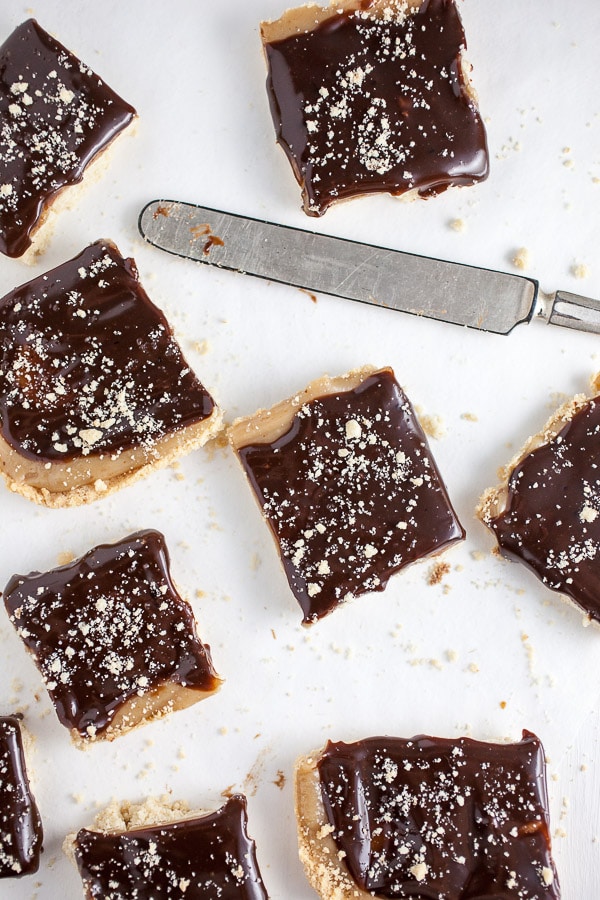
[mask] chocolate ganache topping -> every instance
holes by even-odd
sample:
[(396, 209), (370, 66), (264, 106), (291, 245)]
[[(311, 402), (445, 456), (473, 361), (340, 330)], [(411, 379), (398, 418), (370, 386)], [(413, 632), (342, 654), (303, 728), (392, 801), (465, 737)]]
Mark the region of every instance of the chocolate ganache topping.
[(150, 300), (140, 283), (134, 260), (124, 258), (110, 241), (100, 241), (86, 248), (80, 255), (15, 290), (0, 300), (0, 409), (1, 435), (20, 455), (43, 462), (65, 461), (90, 454), (118, 455), (124, 449), (139, 448), (151, 457), (154, 444), (161, 437), (207, 418), (214, 409), (214, 401), (188, 366), (162, 312)]
[(495, 534), (502, 553), (526, 564), (548, 587), (569, 597), (582, 608), (590, 619), (600, 620), (600, 403), (596, 398), (581, 408), (553, 439), (532, 451), (512, 471), (508, 484), (508, 495), (505, 508), (501, 514), (485, 520)]
[(38, 871), (43, 836), (42, 824), (37, 806), (32, 796), (26, 771), (19, 717), (15, 716), (0, 717), (0, 879), (17, 877)]
[(303, 611), (305, 624), (311, 623), (353, 596), (384, 588), (391, 574), (416, 560), (438, 552), (464, 537), (464, 532), (454, 512), (414, 411), (389, 368), (366, 377), (357, 388), (309, 401), (298, 410), (288, 431), (272, 443), (246, 445), (237, 452), (276, 538), (289, 584)]
[(110, 724), (115, 713), (131, 698), (141, 697), (167, 681), (206, 693), (217, 689), (220, 683), (212, 664), (209, 648), (198, 640), (192, 609), (177, 593), (170, 576), (168, 553), (163, 535), (156, 531), (149, 530), (136, 533), (114, 544), (100, 545), (75, 562), (48, 572), (13, 576), (4, 592), (5, 605), (11, 621), (38, 665), (60, 721), (68, 728), (76, 729), (83, 738), (93, 738)]
[(75, 854), (79, 870), (90, 897), (114, 900), (153, 900), (184, 897), (191, 900), (268, 900), (256, 860), (254, 843), (247, 835), (246, 801), (242, 795), (233, 795), (221, 809), (214, 813), (161, 826), (152, 826), (120, 833), (102, 833), (84, 829), (77, 834)]
[(533, 734), (524, 731), (522, 741), (512, 744), (491, 744), (463, 738), (454, 740), (421, 736), (408, 740), (384, 737), (371, 738), (351, 744), (329, 743), (318, 763), (322, 797), (332, 836), (354, 881), (362, 890), (384, 898), (434, 898), (440, 900), (559, 900), (560, 890), (551, 854), (543, 747)]
[(13, 257), (21, 256), (31, 244), (31, 234), (49, 204), (62, 189), (80, 181), (89, 162), (115, 138), (133, 119), (135, 111), (60, 43), (41, 28), (35, 20), (30, 19), (19, 26), (0, 47), (0, 252)]
[(379, 190), (399, 194), (415, 189), (422, 195), (438, 194), (451, 185), (468, 185), (486, 178), (489, 169), (485, 131), (481, 117), (466, 87), (460, 56), (465, 46), (464, 31), (454, 0), (425, 0), (417, 11), (409, 9), (406, 3), (391, 0), (387, 3), (366, 3), (357, 11), (338, 11), (312, 29), (265, 45), (268, 68), (268, 93), (278, 141), (286, 152), (303, 191), (305, 212), (321, 216), (333, 201)]

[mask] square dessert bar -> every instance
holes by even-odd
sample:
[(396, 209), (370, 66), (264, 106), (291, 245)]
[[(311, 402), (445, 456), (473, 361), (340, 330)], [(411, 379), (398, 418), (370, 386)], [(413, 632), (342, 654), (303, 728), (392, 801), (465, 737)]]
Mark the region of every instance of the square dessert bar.
[(38, 871), (44, 831), (37, 806), (31, 792), (27, 772), (19, 716), (14, 716), (0, 717), (0, 879), (23, 876)]
[(268, 900), (257, 862), (255, 843), (247, 835), (247, 807), (244, 795), (233, 795), (222, 808), (212, 813), (190, 813), (183, 804), (167, 805), (163, 802), (150, 800), (138, 805), (114, 804), (102, 813), (90, 829), (83, 829), (66, 841), (65, 850), (76, 862), (83, 881), (86, 899), (104, 897), (113, 900), (150, 900), (154, 898), (184, 898), (188, 900)]
[(524, 730), (521, 742), (502, 744), (421, 736), (410, 739), (377, 736), (350, 744), (329, 742), (323, 750), (299, 760), (296, 769), (296, 805), (300, 856), (310, 883), (324, 900), (425, 897), (440, 900), (520, 898), (524, 900), (560, 900), (560, 889), (551, 851), (544, 755), (539, 739)]
[(464, 58), (465, 34), (454, 0), (369, 0), (333, 0), (327, 9), (313, 4), (287, 11), (278, 21), (262, 23), (261, 30), (268, 71), (267, 87), (277, 139), (288, 158), (301, 189), (306, 214), (322, 215), (333, 202), (369, 193), (386, 192), (411, 198), (435, 195), (454, 185), (470, 185), (487, 177), (488, 155), (485, 130), (469, 80), (469, 67)]
[[(495, 536), (501, 555), (524, 563), (549, 588), (559, 593), (584, 612), (586, 620), (600, 623), (600, 442), (600, 397), (580, 394), (561, 406), (539, 433), (529, 439), (517, 456), (501, 471), (501, 484), (485, 491), (478, 508), (479, 517)], [(595, 395), (600, 389), (600, 378), (596, 377), (593, 387)]]
[(171, 580), (168, 553), (162, 533), (149, 530), (134, 534), (114, 544), (97, 546), (75, 562), (47, 572), (13, 576), (5, 589), (4, 600), (9, 617), (39, 669), (61, 723), (70, 729), (74, 742), (80, 746), (97, 739), (113, 739), (139, 725), (191, 705), (217, 691), (221, 682), (213, 667), (209, 647), (200, 643), (191, 607), (181, 598)]
[(81, 181), (87, 168), (135, 118), (135, 110), (124, 101), (84, 64), (42, 28), (32, 18), (19, 26), (0, 47), (0, 252), (12, 257), (22, 257), (32, 246), (32, 241), (45, 222), (50, 211), (56, 211), (55, 202), (59, 194)]
[(85, 503), (118, 488), (206, 442), (220, 429), (221, 415), (212, 398), (189, 367), (163, 313), (150, 300), (139, 281), (135, 261), (124, 258), (110, 241), (97, 241), (73, 259), (13, 290), (0, 300), (0, 470), (12, 490), (46, 506), (67, 506)]
[(412, 562), (439, 553), (465, 536), (451, 505), (425, 437), (409, 401), (397, 383), (392, 370), (366, 367), (337, 378), (325, 377), (310, 384), (301, 394), (247, 418), (235, 421), (229, 432), (230, 439), (277, 543), (287, 580), (303, 611), (303, 624), (310, 624), (354, 596), (385, 588), (390, 575)]

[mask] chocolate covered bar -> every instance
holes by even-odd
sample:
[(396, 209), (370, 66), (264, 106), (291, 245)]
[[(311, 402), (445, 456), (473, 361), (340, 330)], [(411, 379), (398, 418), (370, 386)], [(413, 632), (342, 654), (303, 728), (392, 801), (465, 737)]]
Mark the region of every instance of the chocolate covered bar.
[(0, 252), (11, 257), (31, 256), (34, 248), (39, 250), (42, 227), (46, 225), (49, 213), (57, 211), (57, 199), (67, 202), (72, 196), (73, 186), (81, 182), (89, 167), (136, 117), (135, 110), (102, 81), (96, 74), (46, 31), (33, 19), (29, 19), (15, 29), (0, 47)]
[(212, 813), (189, 813), (176, 804), (174, 809), (152, 800), (140, 805), (115, 804), (99, 817), (100, 821), (90, 828), (81, 830), (69, 840), (65, 849), (74, 857), (83, 881), (86, 898), (108, 897), (112, 900), (152, 900), (156, 898), (182, 898), (194, 900), (267, 900), (267, 895), (257, 863), (255, 843), (247, 835), (247, 804), (243, 795), (233, 795), (222, 808)]
[(39, 811), (31, 791), (27, 771), (19, 716), (0, 716), (0, 879), (19, 877), (38, 871), (43, 839), (43, 829)]
[(543, 749), (538, 738), (525, 730), (521, 741), (505, 744), (419, 736), (408, 740), (390, 737), (374, 737), (352, 743), (330, 742), (324, 749), (299, 760), (296, 771), (296, 802), (300, 856), (310, 883), (324, 900), (425, 897), (440, 900), (523, 898), (530, 900), (560, 900), (560, 889), (551, 851)]
[(470, 67), (464, 58), (465, 34), (454, 0), (345, 0), (325, 8), (313, 4), (289, 10), (278, 21), (262, 23), (261, 32), (268, 69), (267, 88), (277, 139), (287, 156), (302, 190), (305, 213), (321, 216), (333, 202), (375, 192), (387, 192), (407, 198), (433, 196), (454, 185), (472, 185), (488, 176), (488, 155), (485, 132), (469, 79)]
[(411, 563), (440, 552), (465, 537), (420, 426), (409, 402), (390, 369), (361, 368), (342, 377), (316, 380), (297, 396), (234, 423), (228, 434), (276, 541), (289, 585), (303, 611), (303, 624), (311, 624), (354, 596), (384, 589), (391, 575)]
[(560, 407), (539, 433), (530, 438), (520, 452), (501, 472), (502, 483), (484, 493), (478, 508), (478, 516), (496, 537), (499, 553), (524, 564), (549, 588), (559, 593), (584, 612), (586, 620), (600, 623), (600, 574), (598, 568), (600, 545), (600, 403), (596, 393), (600, 385), (597, 378), (593, 386), (594, 396), (578, 395)]
[(98, 241), (69, 261), (8, 293), (0, 302), (0, 469), (11, 490), (50, 507), (82, 504), (106, 495), (206, 442), (220, 429), (221, 415), (213, 399), (189, 367), (163, 313), (151, 301), (140, 283), (134, 260), (123, 258), (111, 241)]
[(59, 719), (79, 747), (100, 739), (111, 740), (139, 725), (195, 703), (216, 692), (221, 682), (213, 667), (209, 648), (199, 641), (192, 609), (179, 595), (170, 577), (168, 552), (162, 533), (148, 529), (131, 535), (116, 543), (97, 546), (75, 562), (47, 572), (12, 576), (3, 594), (9, 617), (39, 669)]

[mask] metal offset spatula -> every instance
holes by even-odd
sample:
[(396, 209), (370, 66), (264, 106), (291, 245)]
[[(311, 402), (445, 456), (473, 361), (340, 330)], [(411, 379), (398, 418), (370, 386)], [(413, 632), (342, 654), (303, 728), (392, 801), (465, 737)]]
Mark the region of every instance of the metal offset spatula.
[(183, 202), (156, 200), (146, 205), (139, 217), (139, 230), (146, 241), (175, 255), (297, 287), (312, 293), (323, 293), (498, 334), (508, 334), (517, 324), (537, 319), (543, 322), (600, 334), (600, 302), (564, 291), (544, 295), (534, 279), (392, 250), (245, 217)]

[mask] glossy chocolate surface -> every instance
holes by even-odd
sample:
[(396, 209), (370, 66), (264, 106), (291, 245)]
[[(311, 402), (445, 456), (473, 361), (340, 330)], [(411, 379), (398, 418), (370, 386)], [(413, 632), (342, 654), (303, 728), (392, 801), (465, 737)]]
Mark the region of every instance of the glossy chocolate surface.
[(75, 562), (48, 572), (12, 577), (5, 590), (4, 599), (9, 617), (38, 665), (60, 721), (86, 738), (93, 738), (110, 724), (113, 717), (127, 700), (143, 696), (166, 681), (204, 692), (216, 690), (220, 683), (212, 665), (209, 649), (199, 641), (191, 608), (178, 594), (170, 578), (168, 553), (162, 533), (149, 530), (136, 533), (116, 543), (98, 546)]
[(571, 597), (593, 620), (600, 621), (600, 441), (600, 403), (596, 400), (588, 403), (565, 426), (554, 439), (533, 451), (515, 468), (510, 477), (507, 503), (504, 513), (486, 522), (496, 535), (502, 553), (527, 564), (549, 588)]
[(43, 833), (42, 824), (38, 809), (31, 793), (26, 771), (19, 718), (15, 716), (0, 717), (0, 879), (23, 876), (37, 871), (42, 847)]
[(209, 417), (215, 403), (188, 366), (162, 312), (154, 306), (140, 284), (134, 260), (123, 258), (111, 242), (96, 242), (73, 259), (9, 293), (0, 302), (0, 409), (2, 438), (23, 456), (44, 462), (64, 461), (92, 454), (117, 454), (126, 449), (139, 448), (151, 458), (156, 439)]
[(354, 881), (365, 891), (384, 898), (434, 898), (438, 900), (559, 900), (560, 890), (551, 854), (543, 747), (535, 736), (524, 731), (522, 741), (512, 744), (490, 744), (463, 738), (454, 740), (419, 736), (410, 740), (382, 737), (372, 738), (352, 744), (329, 743), (318, 765), (326, 817), (333, 828), (332, 836)]
[(21, 256), (31, 244), (31, 234), (46, 206), (64, 187), (81, 181), (85, 168), (95, 155), (109, 144), (132, 120), (136, 112), (64, 47), (40, 27), (35, 20), (31, 19), (17, 27), (0, 48), (0, 252), (15, 257)]
[(486, 178), (488, 170), (488, 154), (484, 127), (479, 113), (466, 90), (459, 59), (466, 38), (454, 0), (425, 0), (417, 12), (408, 15), (390, 0), (388, 17), (379, 5), (354, 12), (337, 12), (313, 29), (266, 45), (269, 97), (278, 140), (288, 156), (303, 191), (305, 212), (320, 216), (333, 201), (382, 190), (396, 195), (415, 189), (422, 195), (438, 194), (451, 185), (468, 185)]
[(82, 829), (76, 837), (76, 860), (89, 897), (116, 900), (154, 900), (158, 898), (183, 898), (191, 900), (266, 900), (267, 896), (256, 861), (254, 842), (248, 838), (246, 804), (244, 796), (234, 794), (221, 809), (212, 814), (162, 826), (153, 826), (117, 834), (106, 834)]
[(247, 445), (238, 451), (248, 477), (279, 544), (282, 561), (291, 588), (302, 607), (305, 625), (329, 613), (339, 604), (366, 591), (383, 590), (391, 574), (414, 561), (441, 550), (465, 536), (453, 510), (421, 428), (409, 402), (389, 369), (367, 376), (356, 389), (316, 399), (300, 407), (289, 430), (273, 443)]

